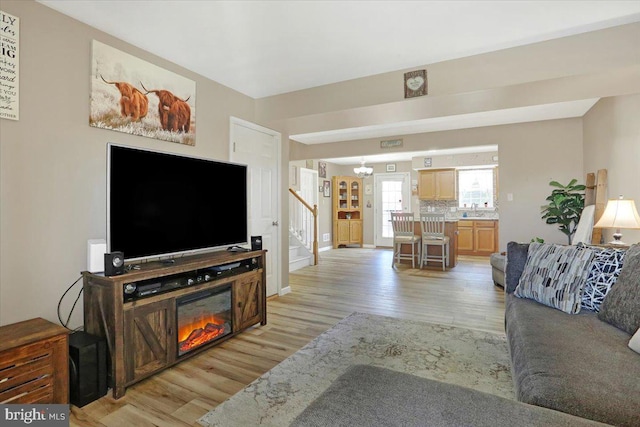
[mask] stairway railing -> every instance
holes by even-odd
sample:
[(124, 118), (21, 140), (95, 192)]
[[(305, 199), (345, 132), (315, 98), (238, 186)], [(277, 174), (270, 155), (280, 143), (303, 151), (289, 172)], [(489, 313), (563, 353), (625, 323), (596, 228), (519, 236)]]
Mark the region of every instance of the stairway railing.
[(290, 222), (289, 229), (312, 251), (314, 259), (314, 265), (318, 265), (318, 208), (316, 203), (313, 207), (291, 188), (289, 188), (289, 191), (294, 198), (290, 198)]

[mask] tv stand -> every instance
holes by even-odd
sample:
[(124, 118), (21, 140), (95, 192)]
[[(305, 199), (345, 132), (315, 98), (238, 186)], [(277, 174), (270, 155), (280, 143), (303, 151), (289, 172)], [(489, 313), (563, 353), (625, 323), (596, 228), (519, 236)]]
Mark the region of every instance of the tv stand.
[[(138, 270), (132, 270), (122, 275), (108, 277), (83, 271), (84, 317), (85, 332), (105, 338), (109, 349), (108, 369), (114, 399), (124, 396), (127, 387), (189, 357), (223, 342), (258, 323), (264, 326), (267, 322), (266, 303), (266, 250), (237, 252), (222, 251), (179, 258), (169, 265), (159, 261), (142, 264)], [(231, 307), (232, 329), (231, 333), (182, 355), (178, 355), (177, 342), (177, 299), (204, 291), (222, 289), (231, 286)], [(134, 298), (124, 292), (128, 284), (146, 284), (151, 282), (160, 283), (160, 291), (156, 293), (142, 293)], [(186, 278), (179, 283), (170, 278)], [(166, 282), (170, 287), (162, 288)], [(238, 265), (242, 267), (225, 268)]]

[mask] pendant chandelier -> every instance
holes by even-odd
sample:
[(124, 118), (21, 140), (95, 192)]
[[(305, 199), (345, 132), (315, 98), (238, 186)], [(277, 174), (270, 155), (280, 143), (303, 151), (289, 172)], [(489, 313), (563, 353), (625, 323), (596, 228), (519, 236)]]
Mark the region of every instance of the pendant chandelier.
[(365, 167), (365, 162), (363, 159), (361, 162), (361, 166), (356, 168), (354, 168), (354, 172), (357, 176), (359, 178), (364, 178), (369, 177), (371, 176), (373, 172), (373, 168), (369, 167)]

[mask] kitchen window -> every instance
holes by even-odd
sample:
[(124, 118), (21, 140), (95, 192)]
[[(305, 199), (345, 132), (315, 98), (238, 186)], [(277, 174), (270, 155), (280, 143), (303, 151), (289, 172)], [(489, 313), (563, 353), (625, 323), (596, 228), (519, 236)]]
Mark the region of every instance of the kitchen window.
[(470, 208), (474, 206), (479, 207), (494, 207), (494, 168), (486, 169), (470, 169), (458, 171), (458, 199), (459, 207), (463, 208), (466, 207)]

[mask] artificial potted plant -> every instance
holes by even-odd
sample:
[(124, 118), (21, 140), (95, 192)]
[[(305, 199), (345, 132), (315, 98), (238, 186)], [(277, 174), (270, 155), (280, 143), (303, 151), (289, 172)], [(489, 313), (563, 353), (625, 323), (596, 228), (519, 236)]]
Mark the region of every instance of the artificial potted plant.
[(555, 187), (550, 195), (546, 199), (549, 203), (542, 207), (542, 219), (546, 220), (546, 224), (558, 224), (558, 229), (567, 236), (568, 244), (571, 244), (571, 240), (581, 216), (582, 211), (584, 207), (584, 195), (585, 185), (577, 184), (577, 179), (573, 179), (565, 186), (556, 181), (551, 181), (548, 185)]

